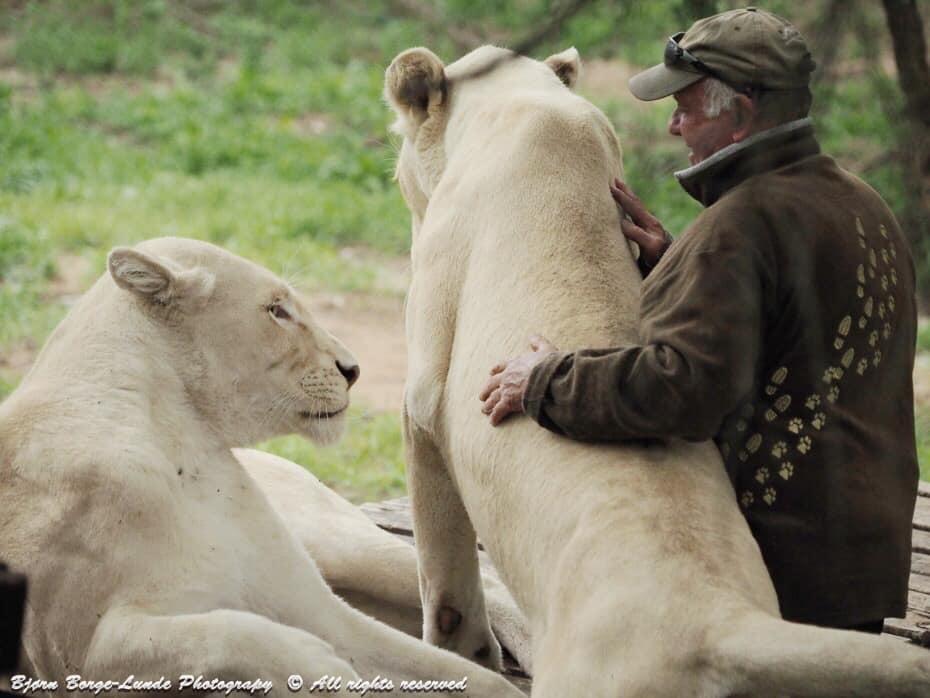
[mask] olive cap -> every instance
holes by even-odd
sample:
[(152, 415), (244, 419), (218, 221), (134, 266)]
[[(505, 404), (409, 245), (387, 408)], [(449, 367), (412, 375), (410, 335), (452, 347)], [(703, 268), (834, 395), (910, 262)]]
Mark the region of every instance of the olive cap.
[(640, 100), (651, 101), (671, 95), (707, 76), (715, 77), (737, 89), (752, 87), (774, 90), (808, 87), (815, 64), (805, 41), (799, 31), (786, 20), (772, 13), (751, 6), (718, 14), (695, 22), (684, 34), (671, 37), (667, 43), (663, 62), (632, 77), (628, 82), (632, 94)]

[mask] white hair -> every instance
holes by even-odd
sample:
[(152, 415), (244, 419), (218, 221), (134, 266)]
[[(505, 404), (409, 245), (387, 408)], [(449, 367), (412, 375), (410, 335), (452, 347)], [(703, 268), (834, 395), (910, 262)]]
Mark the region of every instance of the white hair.
[(706, 118), (715, 118), (725, 111), (727, 111), (733, 107), (734, 101), (738, 93), (732, 87), (713, 77), (707, 77), (704, 82), (704, 94), (703, 107)]

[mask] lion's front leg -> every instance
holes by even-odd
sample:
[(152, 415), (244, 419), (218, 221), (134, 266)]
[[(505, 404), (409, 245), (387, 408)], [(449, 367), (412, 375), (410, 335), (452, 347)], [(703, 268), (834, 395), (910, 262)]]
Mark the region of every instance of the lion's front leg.
[(131, 674), (140, 680), (154, 680), (161, 676), (179, 681), (174, 691), (193, 696), (203, 693), (192, 686), (182, 684), (180, 676), (203, 677), (207, 680), (240, 681), (268, 680), (273, 684), (269, 695), (288, 696), (305, 683), (308, 687), (322, 676), (341, 678), (341, 689), (328, 695), (351, 696), (345, 685), (358, 676), (348, 662), (336, 655), (331, 645), (311, 633), (279, 623), (249, 612), (221, 609), (204, 612), (155, 615), (129, 606), (106, 613), (96, 631), (81, 671), (89, 677), (125, 677)]
[(481, 582), (476, 535), (463, 503), (438, 449), (428, 434), (414, 423), (404, 409), (404, 425), (408, 487), (410, 492), (416, 545), (418, 552), (418, 570), (423, 613), (423, 637), (427, 642), (452, 651), (495, 670), (501, 670), (501, 648), (491, 630)]

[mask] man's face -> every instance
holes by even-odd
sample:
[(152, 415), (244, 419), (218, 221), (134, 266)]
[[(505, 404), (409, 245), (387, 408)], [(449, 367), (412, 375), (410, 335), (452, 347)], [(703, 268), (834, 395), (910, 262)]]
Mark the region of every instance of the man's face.
[(704, 92), (706, 80), (700, 80), (674, 94), (677, 105), (669, 123), (669, 132), (673, 135), (682, 137), (686, 145), (690, 148), (689, 159), (691, 165), (695, 165), (725, 147), (735, 142), (734, 135), (736, 128), (734, 110), (727, 110), (712, 118), (706, 116), (704, 109)]

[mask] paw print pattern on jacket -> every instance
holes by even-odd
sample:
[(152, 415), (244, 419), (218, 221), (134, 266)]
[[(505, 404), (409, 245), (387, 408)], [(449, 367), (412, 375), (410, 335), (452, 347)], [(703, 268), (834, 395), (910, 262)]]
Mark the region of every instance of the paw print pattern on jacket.
[(860, 247), (863, 249), (867, 249), (866, 234), (863, 225), (860, 218), (856, 217), (855, 223)]
[(849, 369), (855, 357), (855, 352), (854, 348), (849, 348), (844, 354), (840, 361), (840, 362), (844, 369)]
[(819, 431), (825, 426), (826, 422), (826, 415), (823, 411), (815, 413), (815, 414), (812, 418), (810, 423), (813, 428)]
[(776, 394), (779, 388), (784, 382), (788, 374), (788, 369), (785, 367), (779, 367), (772, 375), (768, 384), (765, 389), (765, 395), (772, 396)]
[[(862, 261), (855, 269), (855, 296), (850, 305), (850, 313), (840, 318), (832, 339), (833, 358), (822, 370), (822, 388), (804, 397), (792, 394), (786, 387), (788, 367), (778, 367), (762, 390), (763, 405), (757, 404), (756, 423), (782, 424), (784, 438), (762, 448), (762, 434), (748, 430), (751, 435), (738, 454), (742, 462), (761, 457), (763, 461), (754, 467), (739, 500), (743, 508), (765, 505), (774, 506), (778, 498), (776, 486), (790, 481), (809, 458), (816, 457), (817, 435), (826, 428), (830, 406), (840, 401), (841, 386), (852, 377), (857, 380), (881, 364), (883, 345), (891, 340), (895, 326), (897, 273), (893, 266), (897, 257), (897, 251), (884, 226), (879, 226), (877, 234), (868, 232), (858, 215), (854, 220)], [(790, 452), (799, 458), (784, 460)], [(741, 415), (751, 421), (752, 415)]]
[(837, 350), (841, 350), (844, 345), (852, 324), (852, 319), (850, 315), (846, 315), (841, 321), (837, 330), (837, 335), (834, 340), (834, 348)]

